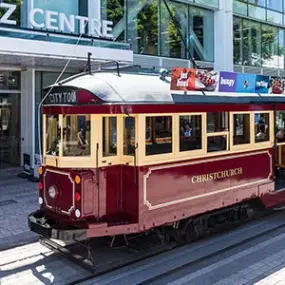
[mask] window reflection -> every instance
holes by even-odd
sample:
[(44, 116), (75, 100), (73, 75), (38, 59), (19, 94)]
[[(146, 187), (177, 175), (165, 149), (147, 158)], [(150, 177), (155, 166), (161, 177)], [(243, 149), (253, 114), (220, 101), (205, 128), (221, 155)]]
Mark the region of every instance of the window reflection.
[(263, 66), (274, 67), (278, 68), (278, 59), (277, 61), (278, 55), (278, 38), (277, 27), (275, 27), (267, 25), (262, 25), (262, 47), (263, 45), (262, 54), (262, 62)]
[(90, 151), (90, 134), (91, 130), (90, 125), (90, 115), (64, 115), (63, 118), (63, 156), (90, 156), (91, 152)]
[(152, 155), (163, 154), (172, 152), (172, 116), (163, 116), (161, 117), (146, 117), (146, 155)]
[(249, 65), (260, 66), (261, 64), (261, 24), (250, 21), (245, 20), (243, 23), (243, 56), (244, 54), (243, 62), (245, 65)]
[(188, 116), (180, 116), (179, 121), (179, 128), (180, 148), (180, 152), (193, 150), (197, 150), (202, 148), (202, 116), (200, 115), (190, 115)]
[(59, 150), (60, 136), (61, 132), (59, 124), (59, 116), (57, 115), (53, 115), (55, 116), (46, 116), (46, 153), (47, 155), (58, 156), (59, 154)]
[(103, 120), (103, 156), (105, 157), (116, 156), (117, 154), (117, 118), (115, 117), (104, 117)]
[(255, 141), (256, 143), (260, 142), (269, 141), (269, 132), (270, 134), (269, 127), (270, 129), (269, 122), (269, 114), (267, 113), (257, 113), (253, 116), (255, 116)]
[(150, 1), (146, 0), (127, 0), (127, 13), (128, 25), (127, 27), (128, 41), (131, 45), (134, 52), (139, 54), (143, 54), (158, 55), (158, 0), (154, 0)]
[(233, 52), (234, 58), (234, 64), (242, 64), (242, 40), (243, 32), (242, 23), (242, 19), (240, 18), (236, 18), (236, 16), (233, 20), (234, 31), (233, 35), (234, 37), (233, 41), (234, 41), (233, 47), (234, 45), (234, 54)]
[(135, 146), (135, 118), (131, 117), (127, 117), (129, 118), (124, 118), (124, 139), (123, 141), (124, 155), (129, 155), (134, 156)]
[(275, 132), (276, 138), (278, 143), (285, 142), (285, 111), (277, 111), (276, 114), (276, 123)]
[[(186, 50), (182, 40), (181, 39), (179, 31), (176, 26), (173, 22), (165, 5), (162, 4), (161, 7), (161, 53), (162, 56), (168, 56), (180, 58), (186, 58), (187, 56)], [(188, 22), (188, 13), (187, 8), (189, 7), (185, 4), (172, 2), (168, 1), (168, 5), (179, 26), (180, 31), (181, 31), (185, 38), (187, 38)]]
[(234, 114), (233, 117), (233, 128), (234, 126), (233, 135), (233, 144), (236, 145), (249, 144), (250, 142), (250, 115), (248, 114)]
[(228, 112), (211, 112), (207, 113), (207, 133), (220, 132), (228, 131)]

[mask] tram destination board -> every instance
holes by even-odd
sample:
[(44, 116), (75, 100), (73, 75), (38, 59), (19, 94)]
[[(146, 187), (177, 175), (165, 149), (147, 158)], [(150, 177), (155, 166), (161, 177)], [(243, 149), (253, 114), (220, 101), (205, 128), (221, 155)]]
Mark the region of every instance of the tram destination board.
[(55, 88), (48, 94), (48, 90), (44, 92), (43, 97), (45, 97), (47, 93), (48, 95), (44, 102), (44, 105), (76, 105), (78, 102), (78, 98), (77, 91), (76, 89), (66, 88)]

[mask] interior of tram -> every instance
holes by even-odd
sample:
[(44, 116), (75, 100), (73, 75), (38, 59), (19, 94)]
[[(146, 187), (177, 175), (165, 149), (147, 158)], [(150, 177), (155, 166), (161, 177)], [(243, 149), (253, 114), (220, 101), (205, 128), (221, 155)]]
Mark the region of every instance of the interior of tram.
[(219, 112), (180, 114), (153, 114), (128, 116), (124, 115), (95, 115), (91, 114), (79, 115), (45, 115), (44, 126), (45, 133), (44, 146), (45, 159), (47, 165), (54, 165), (54, 156), (58, 160), (56, 165), (60, 167), (74, 167), (79, 165), (83, 167), (98, 167), (117, 164), (142, 165), (179, 161), (210, 156), (221, 155), (228, 153), (234, 153), (274, 147), (274, 158), (276, 182), (276, 190), (285, 189), (285, 111), (276, 111), (275, 116), (273, 111), (264, 111), (260, 112)]

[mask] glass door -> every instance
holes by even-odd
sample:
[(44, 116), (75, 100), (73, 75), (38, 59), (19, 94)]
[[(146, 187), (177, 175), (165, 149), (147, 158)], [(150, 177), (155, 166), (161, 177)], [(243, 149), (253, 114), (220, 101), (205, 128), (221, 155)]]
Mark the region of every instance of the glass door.
[(16, 93), (0, 93), (0, 169), (16, 167), (20, 167), (20, 94)]

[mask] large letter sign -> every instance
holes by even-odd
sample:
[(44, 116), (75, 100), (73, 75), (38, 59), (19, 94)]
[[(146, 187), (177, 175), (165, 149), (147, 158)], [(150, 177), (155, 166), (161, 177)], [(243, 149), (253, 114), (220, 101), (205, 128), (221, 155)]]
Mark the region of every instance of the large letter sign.
[[(64, 32), (76, 33), (76, 27), (79, 26), (79, 34), (85, 34), (85, 27), (89, 27), (89, 36), (109, 38), (111, 39), (113, 38), (112, 31), (113, 22), (104, 20), (96, 19), (89, 19), (88, 17), (77, 15), (66, 15), (62, 13), (55, 11), (44, 10), (39, 8), (34, 8), (29, 11), (28, 19), (31, 27), (38, 29), (43, 29), (55, 31)], [(4, 13), (0, 20), (0, 24), (16, 25), (19, 24), (16, 20), (11, 20), (11, 16), (13, 15), (17, 8), (16, 4), (0, 3), (0, 10), (4, 9)], [(36, 16), (40, 14), (43, 16), (42, 20), (36, 19)]]
[(1, 3), (0, 4), (0, 9), (6, 9), (5, 13), (4, 14), (0, 19), (0, 24), (4, 24), (15, 25), (17, 24), (15, 20), (14, 20), (9, 19), (11, 16), (15, 11), (17, 7), (17, 6), (13, 4)]

